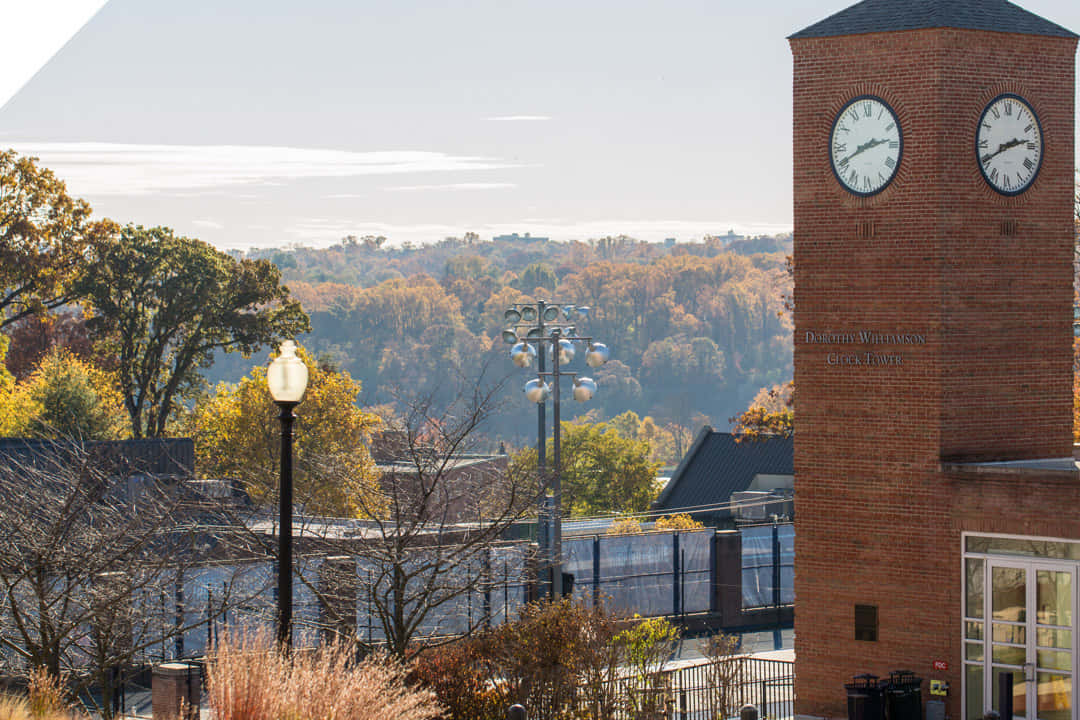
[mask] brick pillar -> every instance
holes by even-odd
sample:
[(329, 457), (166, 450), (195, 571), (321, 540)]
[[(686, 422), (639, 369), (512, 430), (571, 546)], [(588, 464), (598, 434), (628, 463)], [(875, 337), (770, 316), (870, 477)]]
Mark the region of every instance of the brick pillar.
[(713, 576), (712, 611), (720, 615), (720, 625), (725, 626), (734, 626), (740, 624), (742, 608), (742, 563), (741, 536), (737, 530), (716, 531), (713, 540)]
[(318, 595), (321, 631), (324, 641), (339, 638), (355, 638), (356, 632), (358, 589), (358, 579), (356, 562), (354, 558), (347, 556), (334, 556), (325, 558), (319, 572), (319, 588)]
[(179, 662), (159, 664), (153, 668), (152, 681), (152, 720), (175, 720), (180, 717), (182, 703), (189, 710), (187, 718), (195, 718), (199, 715), (193, 710), (199, 707), (201, 702), (201, 671), (198, 665)]

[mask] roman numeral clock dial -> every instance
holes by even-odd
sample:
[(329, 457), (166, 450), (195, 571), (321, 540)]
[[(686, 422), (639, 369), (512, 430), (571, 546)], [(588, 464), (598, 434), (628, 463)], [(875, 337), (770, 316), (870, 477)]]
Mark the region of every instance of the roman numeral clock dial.
[(991, 101), (983, 111), (976, 133), (976, 152), (979, 168), (986, 182), (995, 190), (1004, 195), (1016, 195), (1022, 193), (1034, 182), (1041, 164), (1043, 146), (1040, 123), (1029, 103), (1019, 96), (1005, 93)]
[(885, 101), (875, 96), (860, 96), (848, 102), (838, 114), (832, 126), (830, 155), (832, 168), (837, 179), (846, 190), (858, 196), (872, 196), (884, 190), (893, 179), (900, 165), (903, 147), (902, 131), (895, 113)]

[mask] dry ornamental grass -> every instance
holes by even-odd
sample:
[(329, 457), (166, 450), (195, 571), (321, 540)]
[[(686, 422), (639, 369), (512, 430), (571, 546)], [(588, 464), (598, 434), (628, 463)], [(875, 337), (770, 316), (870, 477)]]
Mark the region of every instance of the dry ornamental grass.
[(352, 646), (333, 643), (314, 652), (294, 652), (290, 658), (278, 651), (269, 635), (260, 635), (224, 638), (211, 655), (208, 667), (208, 696), (217, 720), (431, 720), (444, 715), (432, 692), (405, 686), (403, 667), (385, 656), (356, 661)]

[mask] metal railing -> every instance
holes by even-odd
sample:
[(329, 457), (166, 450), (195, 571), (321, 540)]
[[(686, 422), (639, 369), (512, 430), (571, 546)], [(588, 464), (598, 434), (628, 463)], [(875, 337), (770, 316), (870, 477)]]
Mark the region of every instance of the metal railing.
[(737, 717), (741, 706), (748, 704), (758, 706), (760, 720), (783, 720), (794, 716), (794, 683), (793, 662), (749, 657), (735, 657), (667, 670), (673, 706), (668, 716), (674, 720), (708, 720)]

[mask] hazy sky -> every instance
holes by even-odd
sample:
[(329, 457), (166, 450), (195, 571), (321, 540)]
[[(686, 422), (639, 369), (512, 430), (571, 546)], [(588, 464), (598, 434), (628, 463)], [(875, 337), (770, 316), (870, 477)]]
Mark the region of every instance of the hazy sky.
[[(0, 28), (0, 104), (45, 63), (0, 110), (0, 145), (37, 155), (104, 216), (147, 224), (163, 224), (223, 247), (330, 244), (347, 234), (384, 234), (394, 241), (425, 242), (473, 230), (484, 236), (517, 231), (568, 239), (623, 233), (650, 240), (736, 231), (758, 233), (791, 229), (791, 58), (785, 36), (848, 5), (850, 0), (649, 0), (422, 0), (108, 0), (0, 0), (0, 17), (20, 19)], [(1080, 1), (1030, 0), (1022, 6), (1074, 30), (1080, 30)], [(100, 6), (100, 11), (51, 58), (47, 56)]]

